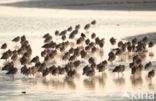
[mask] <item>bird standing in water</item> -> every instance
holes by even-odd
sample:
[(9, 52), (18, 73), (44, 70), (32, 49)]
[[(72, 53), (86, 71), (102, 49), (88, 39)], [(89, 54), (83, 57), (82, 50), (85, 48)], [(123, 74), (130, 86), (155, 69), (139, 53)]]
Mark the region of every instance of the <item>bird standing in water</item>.
[[(119, 73), (122, 73), (125, 71), (125, 65), (120, 65), (116, 66), (113, 70), (113, 72), (117, 72), (118, 74), (118, 79), (119, 77)], [(123, 75), (124, 74), (122, 74), (122, 75)]]
[(148, 72), (148, 77), (150, 80), (150, 84), (152, 84), (152, 79), (155, 75), (155, 71), (153, 70), (152, 70)]

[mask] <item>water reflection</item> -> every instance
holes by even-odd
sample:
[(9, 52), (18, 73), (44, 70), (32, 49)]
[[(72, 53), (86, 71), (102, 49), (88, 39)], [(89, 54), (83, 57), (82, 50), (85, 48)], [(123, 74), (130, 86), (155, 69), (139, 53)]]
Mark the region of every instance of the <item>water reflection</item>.
[(149, 57), (154, 57), (154, 53), (153, 52), (149, 52)]
[(151, 83), (149, 83), (148, 86), (149, 90), (154, 90), (155, 89), (155, 85)]
[(103, 74), (97, 77), (97, 82), (98, 80), (99, 86), (100, 88), (104, 88), (106, 79), (107, 78), (107, 74), (105, 73), (101, 73)]
[(44, 85), (49, 86), (49, 81), (45, 78), (44, 77), (41, 81)]
[(130, 79), (133, 87), (141, 87), (143, 83), (143, 80), (141, 76), (137, 77), (131, 76)]
[(38, 80), (34, 78), (22, 78), (21, 80), (23, 84), (29, 85), (32, 86), (36, 86), (38, 84)]
[(68, 88), (72, 89), (76, 89), (76, 85), (74, 81), (75, 80), (67, 79), (69, 78), (65, 79), (65, 82)]
[(87, 78), (83, 80), (83, 84), (85, 88), (93, 90), (95, 90), (96, 86), (96, 79), (94, 78)]
[(62, 79), (62, 81), (58, 80), (51, 80), (50, 82), (50, 86), (52, 86), (52, 87), (57, 89), (61, 89), (65, 88), (65, 83)]
[(65, 88), (65, 84), (64, 80), (56, 79), (50, 79), (50, 80), (45, 78), (43, 79), (42, 79), (40, 83), (44, 86), (52, 87), (53, 88), (57, 89), (61, 89)]
[(121, 78), (117, 78), (113, 79), (114, 83), (119, 86), (123, 86), (125, 83), (125, 78), (123, 77), (119, 77)]
[[(112, 87), (115, 89), (110, 89), (113, 91), (120, 91), (121, 87), (123, 87), (123, 89), (127, 89), (127, 90), (135, 88), (141, 88), (146, 89), (146, 87), (150, 90), (154, 90), (155, 88), (155, 81), (154, 83), (155, 78), (154, 78), (152, 83), (149, 82), (149, 79), (145, 79), (146, 82), (145, 83), (143, 78), (145, 75), (136, 76), (136, 77), (128, 75), (125, 72), (125, 75), (118, 78), (114, 78), (114, 76), (112, 76), (112, 72), (108, 72), (110, 71), (106, 72), (105, 72), (98, 75), (97, 76), (88, 78), (86, 77), (66, 78), (68, 77), (58, 79), (58, 78), (53, 77), (45, 78), (24, 78), (16, 80), (15, 82), (17, 82), (21, 81), (22, 83), (22, 87), (27, 87), (28, 86), (31, 88), (29, 89), (38, 90), (42, 89), (43, 91), (46, 90), (62, 90), (60, 91), (68, 90), (85, 91), (92, 90), (97, 92), (100, 91), (108, 91), (110, 90), (108, 87)], [(132, 84), (132, 88), (130, 87)], [(130, 78), (128, 77), (130, 76)], [(144, 86), (143, 84), (144, 82)], [(24, 88), (26, 89), (28, 88)]]

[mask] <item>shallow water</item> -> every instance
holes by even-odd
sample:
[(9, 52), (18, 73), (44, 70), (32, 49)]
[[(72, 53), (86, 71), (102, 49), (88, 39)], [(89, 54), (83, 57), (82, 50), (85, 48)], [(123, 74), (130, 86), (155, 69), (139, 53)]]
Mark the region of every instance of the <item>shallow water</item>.
[[(0, 7), (0, 11), (6, 9), (7, 11), (11, 10), (13, 11), (0, 13), (0, 44), (6, 42), (12, 44), (10, 40), (17, 35), (21, 35), (25, 34), (32, 46), (33, 50), (33, 55), (39, 55), (43, 42), (42, 35), (48, 32), (53, 34), (56, 29), (61, 30), (68, 27), (72, 25), (81, 24), (83, 28), (83, 26), (91, 21), (91, 20), (96, 19), (97, 21), (97, 25), (91, 28), (90, 32), (96, 32), (100, 36), (105, 37), (106, 44), (105, 46), (106, 52), (106, 56), (108, 51), (111, 47), (108, 43), (109, 38), (112, 36), (116, 37), (119, 40), (125, 37), (130, 36), (141, 34), (143, 33), (156, 32), (156, 12), (142, 12), (114, 11), (79, 11), (57, 10), (52, 10), (34, 9), (30, 9), (26, 8), (18, 10), (19, 8)], [(0, 72), (0, 101), (46, 101), (108, 101), (128, 101), (133, 99), (123, 96), (123, 91), (129, 92), (134, 91), (140, 90), (146, 92), (151, 91), (156, 91), (156, 81), (155, 83), (156, 77), (153, 79), (153, 85), (149, 85), (149, 82), (146, 78), (148, 72), (144, 72), (141, 79), (133, 83), (130, 78), (130, 72), (127, 70), (124, 74), (124, 78), (118, 80), (116, 74), (112, 74), (110, 71), (106, 71), (102, 78), (98, 76), (91, 80), (88, 78), (79, 76), (73, 81), (65, 81), (61, 79), (48, 77), (47, 79), (36, 76), (37, 78), (32, 77), (26, 78), (23, 75), (17, 74), (14, 81), (10, 76), (6, 76), (4, 72)], [(156, 67), (155, 57), (151, 58), (147, 57), (146, 61), (151, 60)], [(21, 94), (22, 91), (26, 91), (28, 94)], [(108, 57), (103, 57), (105, 60)], [(155, 47), (151, 50), (154, 51)], [(115, 62), (114, 65), (119, 63)], [(111, 65), (107, 66), (111, 68)]]

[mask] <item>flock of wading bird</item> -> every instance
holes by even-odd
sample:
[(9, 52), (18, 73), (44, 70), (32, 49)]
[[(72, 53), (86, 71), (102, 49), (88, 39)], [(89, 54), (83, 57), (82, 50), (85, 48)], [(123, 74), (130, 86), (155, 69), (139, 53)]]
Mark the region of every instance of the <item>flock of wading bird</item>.
[[(119, 78), (123, 76), (119, 76), (120, 72), (122, 75), (124, 71), (129, 68), (131, 71), (132, 78), (137, 80), (141, 75), (142, 71), (147, 70), (148, 74), (147, 76), (152, 82), (152, 79), (155, 75), (155, 71), (150, 61), (147, 63), (144, 61), (148, 52), (155, 44), (146, 37), (146, 36), (141, 39), (135, 38), (129, 41), (122, 41), (124, 40), (118, 41), (113, 37), (109, 38), (110, 43), (113, 47), (118, 46), (109, 50), (111, 51), (108, 54), (108, 59), (97, 61), (93, 54), (98, 53), (100, 55), (95, 57), (103, 57), (102, 53), (105, 49), (104, 50), (105, 39), (99, 37), (94, 33), (89, 33), (89, 29), (96, 25), (96, 21), (94, 20), (90, 23), (85, 25), (83, 29), (79, 24), (74, 27), (70, 27), (60, 32), (57, 30), (51, 35), (48, 33), (43, 36), (44, 41), (44, 45), (42, 46), (43, 50), (41, 52), (40, 56), (32, 57), (32, 50), (31, 45), (24, 35), (15, 37), (11, 42), (16, 43), (15, 49), (8, 49), (7, 42), (1, 45), (2, 54), (1, 58), (5, 61), (2, 67), (1, 66), (2, 71), (6, 71), (5, 74), (15, 76), (17, 72), (22, 74), (26, 76), (36, 76), (34, 75), (39, 74), (44, 77), (49, 75), (54, 77), (59, 78), (59, 76), (66, 78), (72, 79), (78, 74), (78, 70), (82, 70), (81, 74), (87, 76), (85, 77), (93, 78), (100, 73), (104, 73), (106, 69), (107, 69), (113, 73), (117, 73)], [(129, 66), (125, 66), (125, 60), (121, 58), (128, 54), (130, 60)], [(122, 60), (116, 66), (114, 65), (113, 69), (108, 68), (109, 64), (113, 64), (113, 62), (118, 60)], [(85, 33), (79, 31), (81, 29), (85, 31)], [(56, 61), (60, 55), (60, 60)], [(154, 54), (149, 55), (153, 56)]]

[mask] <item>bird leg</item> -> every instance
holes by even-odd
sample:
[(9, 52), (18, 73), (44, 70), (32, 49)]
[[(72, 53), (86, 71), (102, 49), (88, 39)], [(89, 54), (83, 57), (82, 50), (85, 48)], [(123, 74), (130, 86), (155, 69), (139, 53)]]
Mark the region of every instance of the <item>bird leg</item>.
[(151, 79), (151, 85), (152, 83), (152, 77)]
[(132, 59), (133, 54), (134, 53), (130, 52), (129, 57), (129, 59)]
[(122, 76), (123, 78), (124, 74), (122, 71)]
[(6, 59), (6, 63), (10, 62), (9, 61), (9, 59)]
[(118, 81), (119, 79), (119, 71), (118, 73)]
[(133, 79), (135, 79), (135, 74), (133, 74)]
[(111, 61), (111, 66), (113, 66), (113, 61)]
[(101, 72), (101, 77), (103, 77), (103, 72)]
[(90, 33), (89, 30), (86, 30), (86, 34), (89, 34)]
[(18, 48), (18, 43), (16, 41), (16, 44), (14, 48), (15, 48), (16, 51)]
[(102, 72), (99, 72), (99, 77), (102, 77)]
[(58, 75), (58, 82), (59, 80), (59, 73)]
[(150, 77), (149, 82), (150, 86), (152, 83), (152, 77)]
[(91, 75), (90, 77), (89, 75), (89, 81), (93, 80), (92, 79)]

